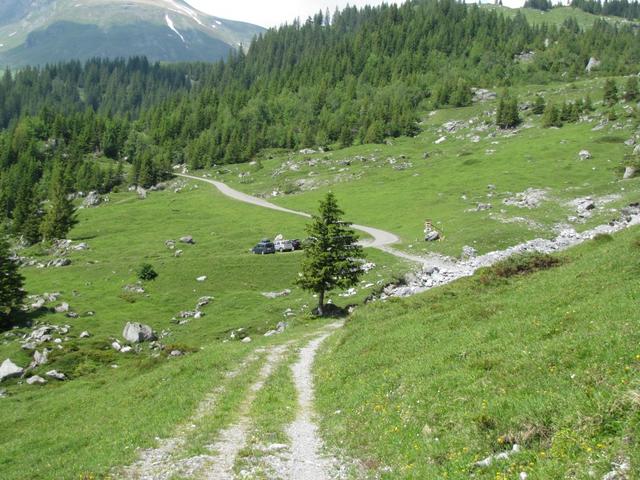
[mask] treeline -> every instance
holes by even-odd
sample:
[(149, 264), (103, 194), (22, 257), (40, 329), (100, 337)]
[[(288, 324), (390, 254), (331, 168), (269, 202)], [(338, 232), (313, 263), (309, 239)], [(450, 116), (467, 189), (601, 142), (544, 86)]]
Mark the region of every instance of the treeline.
[(618, 0), (606, 0), (603, 2), (599, 0), (572, 0), (571, 5), (573, 7), (578, 8), (586, 12), (598, 15), (617, 16), (631, 20), (640, 19), (640, 4), (638, 1)]
[[(0, 218), (8, 219), (17, 235), (26, 233), (19, 214), (27, 198), (32, 202), (30, 217), (41, 216), (45, 199), (50, 199), (54, 165), (58, 166), (65, 191), (108, 190), (121, 181), (148, 186), (169, 175), (172, 165), (184, 162), (196, 168), (217, 164), (247, 161), (265, 148), (297, 148), (383, 142), (387, 138), (418, 133), (418, 113), (424, 109), (467, 105), (472, 101), (471, 86), (507, 86), (529, 82), (540, 83), (583, 75), (589, 57), (602, 59), (600, 72), (611, 74), (637, 73), (640, 63), (637, 32), (629, 25), (617, 26), (600, 20), (584, 32), (573, 18), (558, 26), (528, 24), (522, 13), (509, 18), (496, 11), (451, 0), (411, 0), (400, 6), (352, 7), (271, 30), (255, 40), (246, 53), (242, 51), (216, 64), (151, 65), (144, 59), (90, 61), (83, 65), (77, 62), (5, 74), (0, 83), (0, 123), (5, 129), (0, 135)], [(514, 124), (512, 99), (504, 104), (503, 125)], [(524, 51), (536, 52), (531, 62), (519, 62), (514, 57)]]
[(67, 114), (82, 111), (88, 108), (97, 113), (107, 116), (120, 116), (132, 119), (137, 117), (141, 111), (180, 91), (188, 91), (192, 85), (192, 76), (205, 67), (197, 64), (183, 65), (170, 65), (150, 64), (146, 58), (134, 57), (127, 60), (123, 59), (108, 60), (94, 59), (83, 63), (76, 61), (39, 68), (27, 67), (14, 74), (7, 69), (0, 80), (0, 128), (6, 128), (14, 121), (23, 116), (37, 114), (45, 107)]
[(524, 4), (524, 8), (528, 8), (535, 9), (543, 11), (548, 11), (552, 9), (554, 5), (551, 0), (526, 0)]

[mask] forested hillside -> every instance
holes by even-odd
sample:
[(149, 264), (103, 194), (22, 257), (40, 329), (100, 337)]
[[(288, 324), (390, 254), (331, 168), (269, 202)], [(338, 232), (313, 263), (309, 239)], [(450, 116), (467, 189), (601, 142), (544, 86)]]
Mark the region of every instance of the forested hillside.
[[(616, 26), (600, 20), (584, 32), (573, 19), (560, 26), (530, 25), (521, 13), (510, 19), (500, 13), (447, 0), (437, 1), (414, 0), (399, 6), (348, 8), (332, 15), (320, 13), (306, 21), (271, 30), (255, 40), (246, 53), (242, 51), (217, 64), (152, 65), (143, 59), (77, 62), (5, 74), (0, 84), (0, 126), (6, 128), (0, 135), (0, 216), (13, 222), (12, 231), (24, 234), (24, 222), (32, 226), (42, 214), (38, 201), (47, 199), (54, 164), (64, 171), (64, 190), (108, 190), (122, 181), (149, 186), (168, 175), (173, 164), (187, 163), (192, 167), (247, 161), (262, 149), (381, 143), (387, 138), (418, 133), (420, 112), (433, 108), (469, 105), (472, 98), (471, 87), (491, 86), (504, 87), (526, 83), (539, 83), (582, 76), (591, 56), (600, 60), (599, 72), (610, 74), (637, 73), (640, 63), (637, 32), (630, 26)], [(535, 52), (524, 62), (519, 55), (524, 52)]]

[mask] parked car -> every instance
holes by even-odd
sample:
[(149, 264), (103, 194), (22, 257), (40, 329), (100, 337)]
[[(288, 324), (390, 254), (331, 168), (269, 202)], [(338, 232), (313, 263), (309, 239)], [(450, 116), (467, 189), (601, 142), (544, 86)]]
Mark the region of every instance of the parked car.
[(291, 240), (291, 241), (294, 250), (299, 250), (303, 249), (303, 247), (302, 243), (299, 239), (298, 239)]
[(255, 254), (275, 254), (276, 252), (275, 245), (268, 239), (262, 239), (254, 248), (253, 246), (252, 252)]
[(275, 242), (275, 248), (277, 252), (281, 252), (281, 253), (286, 251), (289, 252), (294, 251), (294, 247), (292, 241), (288, 240), (279, 240)]

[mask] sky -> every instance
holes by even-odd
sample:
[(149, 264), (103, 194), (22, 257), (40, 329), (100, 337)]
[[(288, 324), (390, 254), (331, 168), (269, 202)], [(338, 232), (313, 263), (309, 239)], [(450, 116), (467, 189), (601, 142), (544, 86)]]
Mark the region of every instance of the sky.
[[(277, 26), (286, 22), (291, 23), (296, 17), (304, 20), (319, 11), (324, 11), (328, 7), (332, 14), (336, 7), (343, 8), (348, 4), (353, 6), (376, 5), (382, 4), (384, 0), (185, 0), (194, 7), (208, 14), (232, 20), (239, 20), (267, 27)], [(517, 7), (523, 4), (525, 0), (502, 0), (505, 6)], [(402, 3), (403, 0), (387, 0), (387, 3)]]

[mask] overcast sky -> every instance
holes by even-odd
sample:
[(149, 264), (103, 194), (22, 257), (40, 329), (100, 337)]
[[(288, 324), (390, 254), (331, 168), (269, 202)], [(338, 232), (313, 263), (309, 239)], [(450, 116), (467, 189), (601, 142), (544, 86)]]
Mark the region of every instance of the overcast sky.
[[(267, 27), (276, 26), (286, 22), (291, 23), (294, 19), (299, 17), (303, 20), (321, 10), (323, 11), (328, 7), (332, 14), (337, 6), (342, 8), (348, 4), (353, 6), (376, 5), (382, 4), (384, 0), (185, 0), (192, 5), (205, 13), (232, 20), (240, 20)], [(503, 0), (504, 6), (521, 6), (525, 0)], [(387, 0), (386, 3), (402, 3), (403, 0)]]

